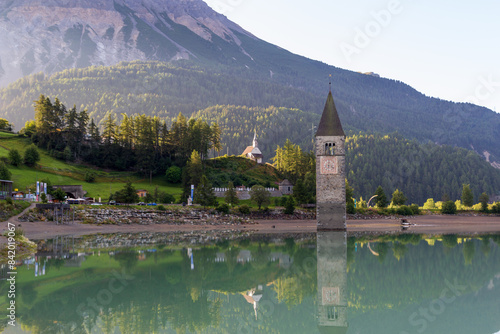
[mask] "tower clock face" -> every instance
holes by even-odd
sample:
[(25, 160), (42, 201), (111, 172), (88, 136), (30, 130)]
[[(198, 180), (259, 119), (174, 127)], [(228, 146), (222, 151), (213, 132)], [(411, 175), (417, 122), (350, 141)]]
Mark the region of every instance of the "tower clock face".
[(338, 168), (337, 157), (335, 156), (321, 156), (320, 159), (320, 173), (323, 174), (338, 174)]
[(340, 291), (339, 287), (323, 287), (322, 290), (322, 305), (339, 305), (340, 303)]

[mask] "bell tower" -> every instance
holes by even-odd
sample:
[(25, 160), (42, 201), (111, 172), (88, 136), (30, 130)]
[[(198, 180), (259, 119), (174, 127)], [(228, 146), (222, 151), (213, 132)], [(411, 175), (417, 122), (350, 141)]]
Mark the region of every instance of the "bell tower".
[(316, 169), (316, 185), (317, 229), (330, 231), (339, 230), (345, 230), (346, 207), (345, 180), (346, 173), (345, 166), (345, 134), (343, 130), (333, 98), (330, 85), (330, 89), (316, 135), (315, 139)]

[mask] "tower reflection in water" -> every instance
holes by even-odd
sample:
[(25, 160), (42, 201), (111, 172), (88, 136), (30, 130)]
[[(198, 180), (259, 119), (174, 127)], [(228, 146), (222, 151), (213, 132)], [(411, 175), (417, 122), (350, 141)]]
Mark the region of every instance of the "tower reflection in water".
[(317, 270), (318, 322), (319, 333), (347, 333), (348, 328), (347, 311), (347, 236), (346, 231), (317, 231)]

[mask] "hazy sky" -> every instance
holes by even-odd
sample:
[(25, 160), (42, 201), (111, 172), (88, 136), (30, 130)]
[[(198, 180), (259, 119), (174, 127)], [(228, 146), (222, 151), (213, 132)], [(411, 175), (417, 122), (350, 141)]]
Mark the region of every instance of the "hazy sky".
[(204, 0), (213, 8), (258, 37), (298, 54), (342, 68), (362, 72), (374, 72), (384, 77), (403, 81), (426, 95), (459, 102), (469, 101), (500, 112), (500, 0), (433, 0), (355, 0), (351, 1), (329, 0)]

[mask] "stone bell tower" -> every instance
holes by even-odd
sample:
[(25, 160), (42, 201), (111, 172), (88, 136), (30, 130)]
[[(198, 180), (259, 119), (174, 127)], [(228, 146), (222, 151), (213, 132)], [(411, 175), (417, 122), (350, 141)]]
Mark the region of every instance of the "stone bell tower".
[(345, 135), (336, 109), (330, 87), (330, 89), (316, 135), (315, 145), (316, 163), (316, 182), (317, 230), (345, 230), (346, 207), (345, 180), (346, 175), (345, 160)]

